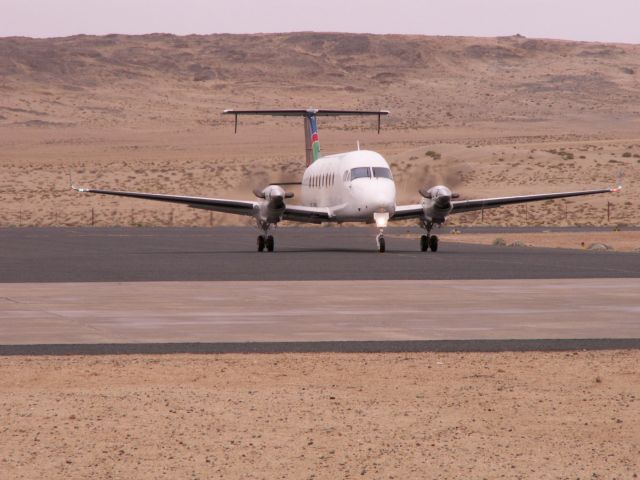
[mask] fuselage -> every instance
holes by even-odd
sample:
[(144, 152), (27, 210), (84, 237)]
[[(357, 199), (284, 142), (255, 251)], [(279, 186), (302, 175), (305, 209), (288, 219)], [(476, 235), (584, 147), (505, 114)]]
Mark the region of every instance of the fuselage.
[(379, 153), (366, 150), (358, 150), (339, 154), (321, 157), (310, 165), (304, 172), (301, 189), (301, 201), (304, 206), (328, 208), (337, 222), (359, 221), (373, 222), (375, 212), (386, 212), (393, 217), (396, 204), (396, 187), (388, 163)]

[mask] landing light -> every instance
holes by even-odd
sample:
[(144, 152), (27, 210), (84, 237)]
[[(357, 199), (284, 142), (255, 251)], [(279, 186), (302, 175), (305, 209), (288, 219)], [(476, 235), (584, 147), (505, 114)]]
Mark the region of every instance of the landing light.
[(376, 225), (379, 228), (385, 228), (387, 225), (389, 218), (389, 212), (376, 212), (373, 214)]

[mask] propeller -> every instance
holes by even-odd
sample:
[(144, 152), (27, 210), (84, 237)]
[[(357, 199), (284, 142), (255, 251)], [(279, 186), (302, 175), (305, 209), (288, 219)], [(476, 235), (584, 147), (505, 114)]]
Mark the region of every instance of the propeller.
[(258, 189), (253, 189), (252, 193), (258, 198), (264, 199), (270, 198), (277, 196), (282, 197), (282, 195), (285, 199), (289, 199), (294, 197), (294, 192), (287, 192), (283, 190), (280, 184), (271, 184), (262, 190)]
[[(436, 185), (446, 185), (450, 188), (455, 188), (462, 183), (463, 172), (469, 168), (466, 164), (449, 164), (433, 168), (431, 165), (419, 164), (411, 167), (396, 175), (398, 180), (399, 200), (402, 202), (414, 202), (416, 199), (413, 192), (419, 192), (422, 197), (426, 198), (430, 198), (427, 193), (430, 188)], [(454, 198), (458, 198), (459, 194), (454, 194)]]

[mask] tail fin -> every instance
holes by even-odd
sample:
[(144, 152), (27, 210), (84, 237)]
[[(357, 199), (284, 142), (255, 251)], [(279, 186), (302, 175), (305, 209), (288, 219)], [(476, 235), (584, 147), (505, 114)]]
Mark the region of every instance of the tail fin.
[(237, 132), (237, 121), (238, 115), (259, 115), (282, 116), (300, 116), (304, 117), (306, 165), (308, 166), (320, 157), (320, 147), (317, 124), (317, 116), (374, 115), (378, 117), (378, 133), (380, 130), (381, 115), (387, 115), (389, 112), (385, 110), (375, 111), (339, 110), (331, 110), (311, 109), (303, 110), (224, 110), (223, 114), (231, 114), (235, 115), (235, 126)]
[(304, 117), (305, 139), (306, 166), (308, 166), (319, 158), (320, 154), (320, 146), (316, 115), (310, 114)]

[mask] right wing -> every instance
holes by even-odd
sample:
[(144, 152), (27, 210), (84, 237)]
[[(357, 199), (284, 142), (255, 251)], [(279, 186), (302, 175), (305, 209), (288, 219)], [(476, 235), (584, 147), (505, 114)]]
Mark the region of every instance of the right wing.
[[(185, 196), (149, 193), (80, 188), (71, 185), (73, 189), (82, 193), (91, 193), (150, 200), (182, 204), (195, 208), (226, 213), (256, 217), (260, 212), (260, 203), (253, 201), (247, 201), (227, 199)], [(332, 216), (328, 208), (311, 207), (295, 205), (286, 205), (282, 216), (283, 220), (306, 223), (320, 223), (332, 220)]]
[(79, 188), (72, 186), (73, 189), (82, 193), (91, 193), (134, 198), (151, 200), (174, 203), (184, 204), (190, 207), (226, 213), (250, 216), (254, 216), (259, 208), (258, 202), (226, 199), (158, 194), (150, 193), (119, 191)]
[(313, 223), (318, 224), (334, 220), (332, 216), (327, 208), (302, 206), (296, 205), (286, 205), (283, 215), (283, 220), (286, 220), (305, 223)]

